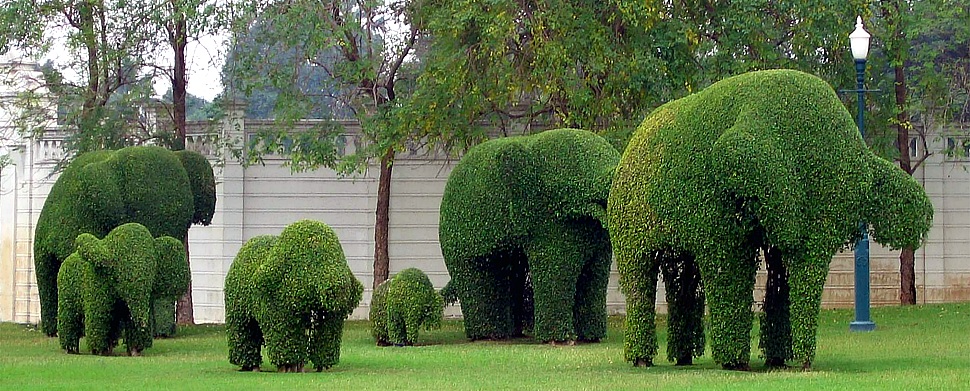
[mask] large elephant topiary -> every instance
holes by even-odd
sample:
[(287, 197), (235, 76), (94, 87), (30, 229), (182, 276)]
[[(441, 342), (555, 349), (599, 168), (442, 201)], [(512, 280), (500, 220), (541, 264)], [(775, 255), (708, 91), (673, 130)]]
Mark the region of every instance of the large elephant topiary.
[(302, 372), (306, 361), (311, 361), (318, 372), (338, 363), (344, 321), (360, 301), (364, 285), (351, 272), (337, 237), (332, 229), (324, 223), (303, 219), (286, 227), (279, 236), (258, 236), (247, 241), (240, 250), (228, 272), (225, 282), (226, 323), (230, 362), (245, 371), (258, 370), (262, 361), (261, 346), (265, 345), (270, 362), (281, 372)]
[(380, 284), (373, 292), (370, 311), (370, 319), (373, 324), (372, 334), (380, 347), (389, 345), (408, 346), (413, 345), (417, 340), (419, 331), (422, 327), (428, 330), (439, 327), (443, 316), (443, 299), (435, 290), (428, 276), (422, 271), (416, 268), (408, 268)]
[(70, 353), (79, 353), (79, 338), (85, 336), (89, 348), (93, 354), (110, 355), (120, 338), (124, 338), (129, 355), (137, 355), (152, 344), (152, 304), (159, 299), (174, 300), (187, 289), (190, 277), (184, 246), (180, 240), (166, 236), (154, 238), (147, 228), (137, 223), (128, 223), (113, 229), (102, 241), (87, 232), (76, 239), (77, 251), (68, 257), (61, 267), (58, 276), (59, 300), (57, 330), (61, 347)]
[[(37, 222), (34, 245), (34, 258), (41, 309), (41, 326), (44, 333), (55, 336), (58, 298), (56, 280), (61, 263), (75, 250), (75, 239), (84, 232), (101, 238), (117, 226), (131, 222), (141, 223), (155, 236), (170, 236), (185, 242), (190, 224), (209, 225), (214, 212), (215, 198), (215, 185), (212, 167), (202, 155), (189, 151), (173, 152), (159, 147), (140, 146), (111, 151), (101, 151), (82, 154), (73, 160), (60, 175), (50, 192)], [(158, 325), (162, 335), (174, 332), (174, 302), (160, 303)]]
[(670, 314), (668, 358), (685, 365), (705, 348), (702, 319), (705, 295), (710, 313), (710, 342), (714, 360), (729, 369), (748, 368), (754, 283), (759, 261), (764, 260), (769, 275), (760, 332), (762, 352), (768, 366), (784, 365), (788, 359), (808, 368), (815, 355), (815, 338), (822, 291), (833, 255), (861, 239), (860, 222), (868, 222), (874, 240), (894, 248), (920, 246), (932, 223), (933, 208), (921, 186), (910, 176), (868, 150), (850, 116), (830, 86), (815, 76), (787, 69), (749, 73), (726, 79), (700, 92), (664, 105), (650, 114), (635, 133), (616, 171), (609, 200), (609, 224), (627, 304), (626, 359), (637, 365), (651, 365), (657, 349), (654, 307), (659, 270), (663, 271)]
[(604, 139), (585, 130), (559, 129), (528, 136), (510, 137), (488, 141), (471, 149), (454, 169), (447, 182), (440, 208), (439, 238), (445, 262), (452, 279), (446, 289), (455, 293), (461, 304), (466, 335), (471, 339), (500, 339), (520, 335), (532, 325), (535, 339), (548, 342), (581, 340), (594, 341), (604, 338), (606, 330), (606, 291), (611, 260), (611, 247), (605, 224), (605, 207), (612, 175), (620, 154)]

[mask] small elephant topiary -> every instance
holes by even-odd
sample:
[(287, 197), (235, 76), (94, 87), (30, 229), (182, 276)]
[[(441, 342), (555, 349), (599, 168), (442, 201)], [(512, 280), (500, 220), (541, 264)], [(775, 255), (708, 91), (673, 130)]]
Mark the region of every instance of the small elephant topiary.
[(245, 371), (257, 371), (262, 363), (261, 348), (264, 344), (270, 361), (281, 372), (302, 372), (306, 363), (310, 360), (318, 372), (338, 363), (344, 321), (359, 303), (364, 287), (351, 271), (337, 237), (332, 229), (324, 223), (308, 220), (301, 220), (287, 226), (279, 236), (260, 236), (252, 238), (243, 245), (228, 272), (225, 283), (226, 323), (230, 362)]
[[(170, 236), (184, 242), (191, 224), (208, 225), (212, 219), (215, 203), (215, 183), (212, 168), (204, 156), (192, 151), (172, 151), (152, 146), (136, 146), (113, 151), (101, 151), (85, 153), (75, 158), (60, 175), (49, 193), (36, 225), (34, 245), (34, 258), (41, 309), (41, 328), (46, 335), (55, 336), (57, 327), (58, 299), (57, 276), (63, 261), (75, 251), (75, 239), (81, 234), (86, 233), (101, 237), (122, 224), (133, 222), (143, 225), (155, 236)], [(174, 301), (157, 304), (157, 334), (170, 336), (174, 331)]]
[(621, 277), (620, 286), (627, 298), (625, 357), (637, 366), (650, 365), (658, 350), (655, 329), (655, 303), (658, 275), (662, 270), (667, 288), (669, 315), (668, 359), (687, 365), (704, 350), (703, 319), (705, 299), (710, 313), (710, 343), (714, 360), (727, 369), (747, 369), (750, 356), (753, 292), (759, 262), (765, 262), (768, 278), (761, 329), (761, 345), (767, 366), (781, 366), (791, 360), (808, 369), (815, 357), (817, 324), (823, 288), (833, 255), (862, 238), (860, 223), (868, 223), (874, 240), (893, 248), (919, 248), (932, 224), (933, 208), (920, 184), (893, 164), (874, 155), (864, 143), (852, 118), (829, 84), (818, 78), (798, 71), (776, 70), (747, 73), (720, 81), (702, 91), (659, 107), (637, 129), (617, 168), (609, 200), (609, 225)]
[(606, 334), (606, 294), (612, 250), (605, 226), (605, 206), (614, 169), (620, 154), (603, 138), (587, 131), (561, 128), (533, 135), (502, 138), (485, 142), (471, 149), (454, 168), (447, 182), (440, 208), (439, 236), (443, 257), (452, 279), (446, 289), (460, 300), (466, 335), (471, 339), (503, 339), (521, 335), (531, 326), (535, 339), (546, 342), (598, 341)]
[(423, 327), (427, 330), (439, 327), (443, 316), (444, 303), (442, 298), (434, 289), (430, 280), (424, 272), (415, 268), (408, 268), (382, 283), (375, 289), (371, 303), (370, 318), (373, 323), (372, 333), (379, 347), (392, 345), (411, 346), (417, 341), (419, 330)]
[(160, 299), (173, 301), (187, 289), (190, 276), (184, 248), (180, 240), (167, 236), (153, 238), (148, 229), (137, 223), (129, 223), (117, 227), (100, 240), (90, 234), (80, 234), (76, 240), (77, 251), (68, 257), (58, 272), (58, 313), (57, 332), (61, 347), (69, 353), (79, 353), (79, 338), (84, 336), (92, 354), (110, 355), (118, 343), (119, 338), (123, 338), (129, 355), (138, 355), (152, 344), (153, 328), (152, 303)]

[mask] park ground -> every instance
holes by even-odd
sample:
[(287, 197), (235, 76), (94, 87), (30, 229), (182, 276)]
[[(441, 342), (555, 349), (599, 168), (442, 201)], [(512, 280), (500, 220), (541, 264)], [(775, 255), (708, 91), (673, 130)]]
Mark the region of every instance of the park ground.
[(825, 310), (821, 314), (817, 356), (812, 371), (790, 370), (765, 371), (758, 356), (756, 329), (752, 331), (752, 372), (723, 371), (706, 355), (689, 367), (675, 367), (663, 359), (665, 323), (660, 319), (661, 354), (653, 368), (634, 368), (623, 360), (623, 318), (611, 317), (608, 337), (602, 343), (573, 346), (539, 345), (527, 339), (504, 342), (469, 342), (464, 337), (460, 320), (447, 320), (442, 329), (423, 333), (417, 347), (376, 347), (370, 335), (369, 321), (347, 321), (339, 365), (323, 373), (279, 374), (266, 362), (259, 373), (240, 373), (227, 360), (227, 347), (223, 325), (201, 325), (182, 328), (177, 338), (157, 340), (143, 357), (69, 355), (59, 350), (57, 338), (48, 338), (31, 326), (6, 323), (0, 325), (0, 390), (120, 390), (143, 389), (214, 390), (309, 390), (322, 389), (363, 390), (657, 390), (669, 389), (688, 390), (841, 390), (848, 389), (889, 390), (953, 390), (970, 388), (970, 303), (874, 308), (872, 313), (878, 329), (871, 333), (852, 333), (847, 330), (853, 315), (851, 310)]

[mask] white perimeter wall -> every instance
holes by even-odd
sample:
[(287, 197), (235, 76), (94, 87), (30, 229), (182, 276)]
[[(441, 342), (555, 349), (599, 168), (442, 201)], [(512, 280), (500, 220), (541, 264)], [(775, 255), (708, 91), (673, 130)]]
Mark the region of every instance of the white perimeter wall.
[[(353, 317), (366, 317), (370, 298), (373, 268), (374, 228), (378, 170), (375, 166), (359, 177), (339, 179), (332, 171), (323, 169), (307, 173), (293, 173), (279, 160), (269, 159), (264, 166), (243, 167), (231, 162), (217, 169), (217, 207), (213, 224), (207, 227), (194, 226), (189, 233), (196, 321), (201, 323), (224, 322), (223, 281), (234, 256), (244, 241), (257, 235), (277, 234), (288, 224), (300, 219), (320, 220), (332, 226), (338, 235), (352, 269), (365, 287), (364, 297)], [(33, 272), (32, 249), (33, 227), (53, 179), (44, 179), (59, 151), (58, 141), (44, 140), (20, 146), (14, 167), (3, 170), (0, 185), (0, 256), (0, 321), (32, 323), (39, 321), (39, 309)], [(926, 187), (936, 209), (936, 220), (927, 245), (916, 253), (918, 296), (920, 303), (970, 301), (970, 177), (966, 162), (954, 162), (933, 156), (916, 175)], [(390, 223), (390, 270), (392, 274), (408, 267), (417, 267), (427, 272), (438, 289), (450, 280), (437, 243), (438, 207), (447, 177), (454, 162), (449, 160), (430, 160), (405, 153), (399, 155), (393, 171)], [(874, 244), (872, 250), (872, 288), (874, 305), (898, 304), (898, 255)], [(825, 307), (851, 307), (853, 303), (852, 252), (834, 258), (823, 300)], [(615, 265), (607, 296), (611, 312), (623, 312), (624, 300), (617, 287)], [(228, 124), (220, 131), (227, 135), (240, 135), (264, 123), (248, 122)], [(209, 150), (202, 137), (194, 137), (189, 143), (197, 149)], [(448, 315), (461, 314), (457, 308), (448, 308)], [(658, 301), (663, 311), (663, 292), (661, 288)], [(758, 285), (763, 287), (763, 272)]]

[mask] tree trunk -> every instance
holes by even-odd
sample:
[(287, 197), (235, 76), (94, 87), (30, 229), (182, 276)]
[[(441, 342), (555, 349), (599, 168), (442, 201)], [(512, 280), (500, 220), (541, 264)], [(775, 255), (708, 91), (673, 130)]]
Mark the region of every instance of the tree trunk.
[[(180, 7), (180, 2), (173, 0), (170, 4), (173, 19), (168, 27), (169, 39), (174, 55), (174, 64), (172, 77), (173, 101), (173, 121), (175, 133), (172, 146), (173, 150), (185, 150), (186, 128), (186, 105), (187, 85), (186, 64), (187, 26), (185, 16)], [(190, 277), (187, 292), (176, 302), (176, 324), (180, 325), (195, 324), (192, 292), (192, 283)], [(187, 233), (184, 240), (186, 255), (186, 261), (190, 264), (188, 241)]]
[(900, 303), (904, 305), (915, 305), (917, 296), (915, 280), (915, 249), (907, 247), (901, 250), (900, 259)]
[[(87, 92), (83, 101), (81, 114), (78, 125), (79, 132), (83, 133), (92, 130), (96, 122), (94, 115), (101, 87), (100, 82), (101, 71), (100, 66), (101, 59), (96, 34), (94, 10), (94, 4), (83, 2), (78, 5), (78, 27), (81, 32), (82, 41), (87, 53), (88, 83)], [(83, 145), (84, 151), (94, 149), (89, 145)]]
[[(909, 130), (911, 126), (906, 108), (907, 91), (905, 73), (902, 63), (894, 66), (894, 87), (897, 127), (897, 144), (899, 155), (899, 167), (911, 176), (914, 171), (911, 162), (909, 143), (910, 139)], [(900, 254), (900, 305), (915, 305), (916, 301), (914, 249), (910, 248), (903, 248)]]
[[(185, 293), (180, 297), (176, 303), (176, 325), (190, 325), (195, 324), (192, 293), (192, 282), (190, 276), (188, 287)], [(183, 242), (185, 250), (187, 264), (189, 259), (188, 236), (186, 232)], [(190, 275), (191, 277), (191, 267), (189, 267)]]
[(375, 247), (373, 288), (376, 288), (381, 283), (388, 279), (389, 275), (389, 257), (388, 250), (389, 212), (391, 189), (392, 168), (394, 159), (394, 149), (388, 149), (382, 157), (380, 163), (380, 170), (376, 213), (375, 236)]
[(187, 39), (186, 21), (183, 15), (176, 9), (176, 14), (171, 36), (175, 59), (172, 79), (173, 85), (173, 120), (175, 128), (175, 136), (172, 150), (181, 150), (185, 149), (186, 137), (186, 102), (187, 90), (186, 59), (185, 54)]

